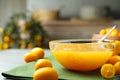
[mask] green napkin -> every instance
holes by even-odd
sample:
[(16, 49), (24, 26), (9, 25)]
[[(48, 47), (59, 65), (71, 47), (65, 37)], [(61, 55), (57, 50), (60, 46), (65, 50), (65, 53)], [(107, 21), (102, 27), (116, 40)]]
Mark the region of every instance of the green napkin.
[[(59, 76), (59, 80), (60, 79), (64, 80), (62, 79), (73, 80), (103, 80), (103, 79), (100, 74), (99, 72), (101, 71), (97, 70), (89, 72), (78, 72), (69, 70), (65, 68), (61, 65), (53, 58), (52, 54), (49, 55), (45, 57), (47, 58), (52, 62), (54, 69), (56, 69), (57, 72)], [(22, 65), (12, 69), (8, 71), (2, 73), (3, 76), (9, 78), (14, 78), (18, 80), (19, 79), (24, 80), (22, 79), (26, 79), (30, 80), (31, 79), (32, 80), (32, 77), (34, 72), (34, 68), (35, 62), (30, 62), (32, 63), (26, 63)]]

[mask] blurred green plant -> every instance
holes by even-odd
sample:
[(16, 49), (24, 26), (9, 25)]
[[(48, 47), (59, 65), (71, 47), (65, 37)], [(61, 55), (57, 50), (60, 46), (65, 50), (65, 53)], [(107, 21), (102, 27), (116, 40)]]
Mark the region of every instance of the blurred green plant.
[(48, 45), (47, 40), (48, 42), (49, 36), (45, 30), (43, 28), (39, 21), (36, 21), (36, 20), (32, 18), (32, 14), (31, 16), (27, 16), (27, 15), (23, 13), (18, 13), (20, 14), (15, 14), (11, 16), (9, 22), (7, 22), (3, 30), (2, 39), (3, 39), (3, 43), (2, 47), (3, 49), (14, 48), (26, 48), (41, 47), (47, 47)]

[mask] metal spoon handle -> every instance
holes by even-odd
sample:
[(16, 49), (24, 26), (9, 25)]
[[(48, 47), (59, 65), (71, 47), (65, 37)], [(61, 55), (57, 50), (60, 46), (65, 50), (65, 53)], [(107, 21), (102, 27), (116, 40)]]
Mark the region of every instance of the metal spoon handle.
[(116, 25), (111, 28), (113, 29), (108, 30), (110, 31), (106, 33), (98, 42), (99, 43), (105, 39), (116, 27)]

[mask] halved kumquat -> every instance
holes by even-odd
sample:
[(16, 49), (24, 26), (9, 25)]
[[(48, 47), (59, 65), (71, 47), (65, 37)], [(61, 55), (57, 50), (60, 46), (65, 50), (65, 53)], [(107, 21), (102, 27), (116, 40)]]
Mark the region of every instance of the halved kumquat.
[(114, 66), (111, 64), (106, 64), (108, 63), (104, 64), (101, 68), (101, 73), (102, 77), (107, 78), (113, 78), (114, 77), (116, 72)]

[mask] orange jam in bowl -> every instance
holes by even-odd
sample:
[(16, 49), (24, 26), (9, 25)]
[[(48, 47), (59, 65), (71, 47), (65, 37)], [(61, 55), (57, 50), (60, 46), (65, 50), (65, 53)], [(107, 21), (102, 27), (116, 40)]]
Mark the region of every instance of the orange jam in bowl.
[(50, 50), (52, 53), (55, 59), (62, 65), (66, 68), (71, 70), (82, 71), (91, 71), (96, 69), (100, 67), (105, 63), (106, 63), (111, 56), (112, 56), (114, 47), (114, 43), (108, 41), (104, 41), (100, 43), (97, 43), (97, 40), (83, 39), (75, 39), (73, 40), (60, 40), (50, 41), (49, 46), (50, 46)]

